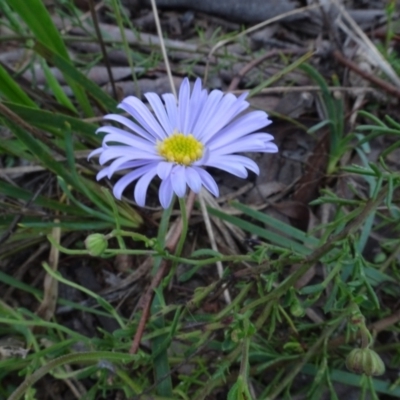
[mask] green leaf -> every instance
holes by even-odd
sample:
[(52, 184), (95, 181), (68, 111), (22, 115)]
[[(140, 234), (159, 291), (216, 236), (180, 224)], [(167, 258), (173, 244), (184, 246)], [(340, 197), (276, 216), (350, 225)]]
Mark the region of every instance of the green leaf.
[(70, 231), (82, 230), (86, 231), (90, 230), (94, 230), (96, 231), (100, 230), (111, 229), (114, 227), (114, 223), (89, 220), (84, 221), (81, 217), (78, 222), (74, 221), (70, 222), (66, 221), (60, 222), (43, 222), (37, 219), (34, 221), (24, 218), (22, 224), (21, 222), (21, 227), (32, 228), (38, 229), (39, 228), (44, 229), (48, 228), (59, 227), (65, 230), (72, 230)]
[(52, 73), (45, 60), (41, 59), (41, 65), (45, 76), (49, 86), (58, 102), (76, 114), (78, 114), (76, 109), (60, 85), (57, 80)]
[(217, 251), (210, 249), (198, 249), (192, 253), (190, 257), (193, 258), (197, 258), (203, 256), (217, 257), (222, 256), (220, 255), (222, 254)]
[(277, 81), (290, 72), (294, 70), (300, 66), (311, 57), (312, 57), (313, 53), (309, 52), (300, 57), (291, 64), (284, 68), (280, 71), (268, 79), (260, 83), (260, 84), (250, 91), (249, 96), (250, 97), (251, 97), (259, 93), (263, 89), (269, 86), (273, 83)]
[(30, 154), (26, 148), (21, 142), (14, 138), (7, 138), (9, 139), (0, 140), (0, 148), (6, 155), (10, 156), (12, 155), (28, 161), (35, 162), (36, 158), (31, 154)]
[(96, 136), (95, 132), (98, 126), (84, 121), (81, 119), (59, 113), (55, 113), (43, 110), (35, 109), (20, 105), (9, 103), (4, 103), (8, 107), (26, 122), (39, 128), (50, 131), (59, 137), (64, 139), (64, 135), (61, 130), (63, 130), (69, 125), (71, 130), (76, 134), (78, 134), (87, 141), (96, 146), (99, 145), (100, 141), (101, 135)]
[(29, 133), (12, 123), (10, 123), (12, 130), (14, 134), (37, 158), (47, 169), (60, 176), (70, 184), (74, 185), (74, 182), (70, 174), (64, 166), (60, 162), (56, 161), (49, 150), (47, 146), (37, 140)]
[(37, 42), (34, 47), (35, 51), (50, 63), (58, 68), (63, 72), (64, 76), (69, 78), (86, 90), (87, 93), (107, 111), (116, 111), (117, 102), (96, 84), (79, 71), (67, 60), (42, 43)]
[(303, 255), (308, 254), (312, 251), (300, 243), (290, 239), (277, 233), (272, 232), (268, 230), (234, 216), (226, 214), (216, 209), (209, 207), (208, 210), (210, 214), (215, 216), (232, 224), (237, 226), (245, 231), (249, 232), (278, 245), (295, 251)]
[(0, 64), (0, 92), (8, 101), (30, 107), (36, 108), (38, 107), (34, 101), (28, 96), (14, 80), (9, 74), (5, 68)]
[[(68, 51), (58, 30), (55, 26), (42, 0), (6, 0), (11, 7), (15, 10), (24, 21), (37, 39), (50, 49), (68, 62), (70, 62)], [(86, 115), (90, 116), (94, 115), (90, 104), (84, 91), (72, 80), (67, 75), (65, 78), (75, 95), (79, 103)]]
[(35, 36), (53, 50), (65, 58), (69, 58), (67, 50), (61, 37), (59, 31), (55, 26), (42, 0), (6, 0), (9, 4), (19, 15), (24, 21)]
[(285, 235), (301, 241), (309, 246), (316, 246), (319, 244), (319, 240), (316, 238), (307, 234), (306, 233), (272, 217), (271, 217), (266, 214), (259, 211), (253, 209), (245, 205), (238, 202), (232, 202), (232, 206), (241, 211), (246, 215), (251, 217), (263, 223), (272, 228), (281, 232)]
[[(84, 217), (87, 216), (87, 212), (82, 211), (76, 207), (61, 203), (58, 201), (47, 198), (40, 195), (36, 197), (36, 198), (33, 204), (53, 210), (59, 211), (67, 214), (68, 215), (75, 215)], [(24, 201), (28, 201), (34, 197), (34, 193), (24, 189), (19, 188), (4, 181), (0, 179), (0, 193), (8, 197)]]

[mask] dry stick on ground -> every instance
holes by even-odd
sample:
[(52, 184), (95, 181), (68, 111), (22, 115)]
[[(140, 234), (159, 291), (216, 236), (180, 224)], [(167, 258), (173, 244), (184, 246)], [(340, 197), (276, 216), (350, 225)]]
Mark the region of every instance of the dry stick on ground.
[(89, 0), (89, 5), (96, 34), (100, 45), (103, 58), (107, 71), (111, 85), (113, 93), (114, 98), (118, 101), (118, 96), (116, 87), (111, 68), (110, 62), (100, 29), (94, 2), (94, 0)]
[(235, 90), (244, 76), (251, 70), (260, 64), (264, 61), (275, 56), (280, 55), (285, 55), (298, 54), (303, 55), (309, 50), (300, 48), (298, 49), (285, 49), (281, 50), (279, 49), (275, 49), (270, 51), (258, 58), (253, 60), (244, 66), (233, 78), (227, 90), (229, 92)]
[(361, 77), (378, 86), (383, 90), (392, 95), (400, 99), (400, 89), (385, 81), (372, 74), (366, 72), (360, 69), (357, 64), (351, 61), (344, 57), (342, 53), (337, 50), (333, 51), (333, 56), (342, 64), (348, 68), (352, 70), (361, 76)]
[[(162, 260), (161, 264), (150, 285), (138, 303), (143, 304), (143, 312), (136, 331), (129, 353), (134, 354), (138, 351), (141, 339), (142, 338), (146, 323), (150, 314), (151, 305), (154, 295), (154, 291), (159, 285), (167, 270), (168, 265), (166, 261)], [(182, 230), (182, 218), (177, 225), (172, 227), (172, 233), (167, 241), (166, 248), (170, 253), (174, 252), (180, 237)], [(195, 197), (195, 193), (190, 190), (187, 200), (186, 209), (187, 217), (188, 219), (193, 208)]]

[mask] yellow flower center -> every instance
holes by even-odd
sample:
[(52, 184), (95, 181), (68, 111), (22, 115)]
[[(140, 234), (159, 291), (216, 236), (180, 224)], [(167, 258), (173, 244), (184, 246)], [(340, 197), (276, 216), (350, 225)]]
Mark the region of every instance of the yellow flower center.
[(158, 142), (156, 146), (158, 153), (168, 161), (187, 166), (198, 160), (202, 157), (204, 149), (204, 145), (191, 134), (187, 135), (178, 132), (174, 132), (170, 137)]

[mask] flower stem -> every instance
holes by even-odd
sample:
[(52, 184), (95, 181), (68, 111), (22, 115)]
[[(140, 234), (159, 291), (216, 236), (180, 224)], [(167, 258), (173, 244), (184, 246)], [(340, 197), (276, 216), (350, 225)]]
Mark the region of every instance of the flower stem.
[(179, 203), (181, 211), (182, 225), (182, 229), (180, 238), (176, 249), (175, 256), (178, 257), (180, 256), (186, 239), (188, 228), (188, 219), (185, 200), (184, 198), (179, 198)]
[[(169, 345), (168, 338), (168, 334), (164, 334), (156, 337), (151, 342), (151, 347), (154, 358), (154, 369), (155, 383), (157, 386), (157, 391), (160, 396), (172, 397), (172, 386), (171, 375), (167, 351)], [(160, 223), (157, 240), (162, 248), (165, 246), (165, 239), (174, 202), (172, 200), (170, 207), (164, 210)], [(165, 302), (163, 294), (162, 284), (158, 286), (160, 290), (153, 289), (156, 293), (151, 304), (150, 310), (152, 315), (156, 314), (165, 306)], [(159, 274), (164, 275), (166, 268), (166, 261), (159, 257), (155, 257), (153, 267), (152, 274), (154, 278)], [(155, 329), (162, 330), (165, 326), (165, 320), (163, 314), (153, 322)], [(160, 280), (162, 279), (161, 275)]]

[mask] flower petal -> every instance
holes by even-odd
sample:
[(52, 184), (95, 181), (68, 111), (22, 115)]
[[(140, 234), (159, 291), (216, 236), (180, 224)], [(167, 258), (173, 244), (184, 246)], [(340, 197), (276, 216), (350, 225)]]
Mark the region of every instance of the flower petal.
[(232, 142), (234, 140), (247, 135), (260, 129), (263, 128), (271, 123), (266, 113), (261, 111), (254, 111), (240, 117), (236, 119), (217, 133), (211, 138), (207, 142), (211, 149), (217, 148)]
[(132, 147), (136, 149), (140, 149), (144, 151), (149, 153), (156, 154), (156, 148), (154, 144), (148, 141), (138, 137), (132, 134), (115, 127), (103, 127), (97, 130), (108, 133), (103, 139), (103, 144), (107, 144), (110, 142), (114, 142)]
[(178, 128), (180, 132), (188, 134), (188, 128), (190, 120), (190, 91), (190, 84), (188, 78), (185, 78), (181, 83), (179, 92), (178, 111), (179, 123)]
[(128, 157), (120, 157), (115, 160), (108, 166), (107, 171), (108, 169), (107, 176), (110, 179), (115, 172), (116, 171), (120, 169), (121, 165), (126, 164), (126, 162), (130, 161), (130, 158)]
[(219, 90), (213, 90), (208, 96), (206, 100), (199, 116), (198, 115), (197, 123), (194, 125), (192, 134), (199, 140), (205, 134), (204, 129), (208, 122), (208, 120), (214, 116), (214, 114), (218, 112), (218, 106), (223, 96), (223, 92)]
[(157, 173), (160, 179), (165, 179), (170, 175), (173, 165), (173, 164), (169, 162), (162, 161), (158, 163), (157, 169)]
[(149, 102), (159, 122), (162, 126), (167, 136), (171, 134), (175, 128), (171, 125), (171, 121), (168, 117), (165, 107), (162, 102), (160, 98), (157, 94), (153, 93), (146, 93), (144, 95)]
[(128, 185), (140, 177), (145, 174), (156, 166), (154, 163), (152, 163), (138, 168), (130, 172), (121, 178), (115, 185), (113, 189), (113, 193), (116, 198), (120, 200), (122, 196), (122, 193)]
[(99, 158), (99, 164), (102, 165), (111, 160), (121, 157), (128, 157), (132, 160), (147, 159), (148, 161), (155, 160), (161, 160), (161, 157), (157, 155), (153, 155), (149, 153), (145, 153), (142, 151), (133, 149), (132, 147), (126, 146), (109, 146), (111, 147), (104, 148)]
[(174, 166), (170, 175), (170, 178), (174, 192), (176, 193), (178, 197), (184, 197), (186, 193), (186, 182), (185, 167), (184, 167), (180, 165), (176, 165), (178, 166)]
[[(103, 117), (105, 119), (114, 121), (120, 123), (139, 135), (153, 143), (155, 143), (155, 138), (146, 131), (141, 127), (132, 121), (125, 117), (120, 115), (114, 114), (109, 114)], [(96, 133), (98, 132), (97, 130)]]
[[(167, 93), (169, 94), (166, 94), (162, 95), (163, 101), (164, 99), (167, 114), (173, 131), (177, 129), (178, 129), (178, 109), (176, 100), (173, 94)], [(171, 134), (172, 132), (168, 133)]]
[(108, 167), (107, 167), (103, 169), (98, 172), (96, 176), (96, 180), (98, 181), (107, 176), (108, 174)]
[(89, 153), (87, 160), (88, 158), (88, 160), (92, 157), (102, 153), (104, 149), (101, 147), (99, 148), (98, 148)]
[(170, 177), (167, 178), (163, 180), (162, 181), (159, 190), (159, 199), (162, 207), (165, 209), (169, 207), (171, 203), (173, 196), (173, 190)]
[(215, 181), (209, 173), (205, 170), (201, 168), (197, 167), (193, 167), (193, 168), (199, 175), (202, 181), (202, 183), (208, 191), (209, 191), (216, 197), (220, 196), (219, 195), (219, 190), (217, 185)]
[(189, 120), (186, 133), (192, 133), (198, 117), (206, 101), (208, 96), (207, 91), (202, 89), (201, 79), (197, 78), (194, 85), (190, 100), (189, 108), (190, 110)]
[(238, 139), (233, 142), (212, 150), (212, 154), (215, 156), (235, 153), (242, 152), (276, 152), (275, 149), (277, 150), (277, 146), (269, 141), (272, 136), (268, 134), (251, 134), (244, 137)]
[(185, 170), (186, 180), (187, 184), (191, 190), (195, 193), (199, 193), (201, 189), (202, 185), (202, 181), (200, 176), (199, 174), (194, 168), (190, 167), (186, 167)]
[(134, 196), (135, 200), (138, 205), (143, 207), (145, 204), (146, 196), (149, 184), (156, 174), (157, 168), (157, 166), (153, 166), (153, 168), (143, 175), (138, 181), (135, 186), (134, 192)]
[(121, 170), (137, 168), (148, 164), (153, 163), (153, 161), (144, 159), (132, 161), (129, 157), (121, 157), (112, 162), (108, 167), (104, 168), (104, 170), (107, 170), (107, 177), (110, 179), (114, 173)]
[(118, 107), (124, 110), (134, 117), (147, 132), (155, 138), (161, 140), (165, 138), (166, 134), (158, 122), (141, 100), (133, 96), (129, 96), (120, 103)]
[(210, 157), (210, 159), (208, 160), (206, 165), (212, 167), (220, 169), (228, 172), (232, 174), (241, 178), (247, 178), (248, 174), (247, 170), (246, 169), (243, 165), (236, 163), (230, 161), (229, 156), (225, 157), (226, 158), (220, 157), (216, 158)]
[(279, 151), (278, 146), (274, 143), (270, 142), (265, 144), (265, 148), (264, 152), (273, 153), (277, 153)]
[(215, 133), (219, 131), (228, 124), (240, 113), (249, 107), (249, 103), (241, 99), (237, 99), (232, 93), (228, 93), (222, 99), (218, 106), (218, 112), (214, 113), (214, 115), (207, 120), (207, 124), (203, 128), (204, 132), (201, 136), (202, 141), (206, 142), (215, 135)]
[[(113, 163), (118, 161), (122, 159), (118, 158), (109, 166), (104, 168), (97, 174), (96, 179), (99, 180), (107, 176), (110, 180), (111, 174), (112, 176), (115, 172), (123, 170), (127, 170), (139, 167), (152, 163), (154, 161), (144, 160), (126, 161), (122, 163), (118, 163), (118, 165), (113, 165)], [(110, 169), (112, 169), (112, 171), (110, 174)]]
[[(220, 167), (224, 164), (230, 164), (234, 168), (240, 170), (243, 168), (249, 169), (258, 175), (260, 171), (258, 165), (251, 159), (247, 157), (239, 155), (227, 155), (221, 156), (209, 159), (210, 163), (207, 163), (208, 166), (211, 166), (229, 171), (226, 168)], [(243, 176), (244, 178), (248, 176), (246, 171), (246, 176)]]

